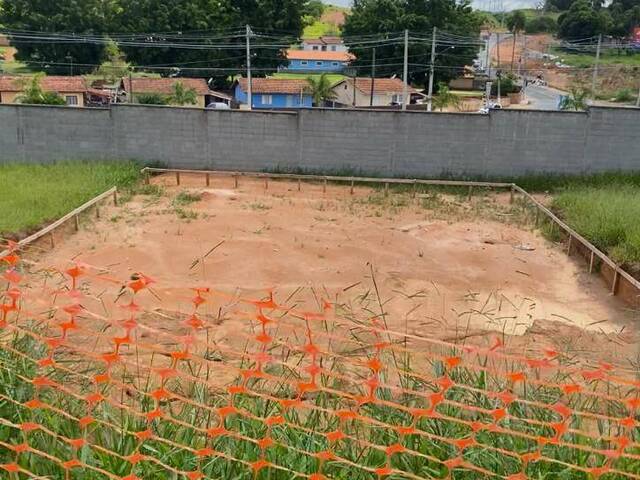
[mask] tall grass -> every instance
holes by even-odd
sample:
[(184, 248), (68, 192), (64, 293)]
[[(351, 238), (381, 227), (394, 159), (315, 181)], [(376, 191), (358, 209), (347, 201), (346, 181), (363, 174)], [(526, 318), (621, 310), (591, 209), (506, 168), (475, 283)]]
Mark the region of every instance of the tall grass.
[(602, 250), (609, 253), (614, 260), (621, 263), (631, 264), (640, 262), (640, 186), (629, 184), (614, 184), (606, 186), (592, 187), (584, 186), (568, 188), (557, 195), (553, 201), (553, 208), (558, 211), (568, 224)]
[(45, 165), (23, 164), (10, 164), (0, 165), (0, 235), (5, 236), (12, 234), (24, 234), (62, 216), (97, 195), (114, 186), (121, 188), (133, 185), (139, 178), (139, 166), (133, 162), (101, 162), (97, 161), (87, 162), (72, 161)]

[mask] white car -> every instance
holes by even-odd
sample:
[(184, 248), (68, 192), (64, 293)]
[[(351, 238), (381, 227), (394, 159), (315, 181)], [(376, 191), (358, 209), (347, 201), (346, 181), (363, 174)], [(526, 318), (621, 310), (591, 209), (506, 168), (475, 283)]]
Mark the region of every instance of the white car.
[(206, 107), (207, 110), (230, 110), (231, 108), (227, 103), (221, 102), (213, 102), (209, 104)]

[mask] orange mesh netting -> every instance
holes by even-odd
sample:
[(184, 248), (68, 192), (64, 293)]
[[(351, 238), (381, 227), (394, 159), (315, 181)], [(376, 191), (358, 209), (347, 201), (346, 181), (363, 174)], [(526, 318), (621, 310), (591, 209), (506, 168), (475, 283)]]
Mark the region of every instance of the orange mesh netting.
[[(507, 351), (502, 340), (487, 336), (485, 345), (465, 346), (390, 330), (383, 315), (351, 311), (338, 302), (317, 298), (317, 307), (310, 312), (270, 292), (254, 300), (200, 286), (166, 291), (161, 302), (156, 290), (162, 286), (140, 272), (124, 282), (109, 277), (107, 270), (72, 262), (65, 271), (32, 268), (28, 274), (13, 243), (3, 259), (0, 364), (0, 470), (2, 478), (137, 479), (347, 478), (351, 479), (600, 478), (640, 479), (640, 382), (629, 372), (604, 363), (594, 365), (570, 364), (561, 353), (548, 350), (533, 359)], [(242, 327), (223, 330), (223, 319), (235, 318)]]

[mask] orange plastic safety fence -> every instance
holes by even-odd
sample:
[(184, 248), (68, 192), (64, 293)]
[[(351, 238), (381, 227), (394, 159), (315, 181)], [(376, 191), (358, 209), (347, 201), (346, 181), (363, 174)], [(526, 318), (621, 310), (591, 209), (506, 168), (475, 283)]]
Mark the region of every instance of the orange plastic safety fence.
[(505, 478), (640, 478), (640, 382), (626, 371), (609, 364), (566, 365), (560, 352), (543, 351), (538, 359), (509, 352), (501, 339), (490, 338), (485, 345), (461, 345), (390, 330), (380, 314), (346, 312), (339, 304), (320, 299), (314, 312), (279, 301), (272, 292), (259, 299), (244, 298), (205, 287), (187, 288), (159, 297), (154, 289), (161, 288), (152, 278), (138, 272), (124, 283), (91, 266), (77, 262), (63, 272), (25, 271), (15, 245), (10, 243), (1, 276), (7, 287), (0, 296), (0, 472), (3, 478), (117, 479), (176, 478), (307, 478), (313, 480), (328, 478)]

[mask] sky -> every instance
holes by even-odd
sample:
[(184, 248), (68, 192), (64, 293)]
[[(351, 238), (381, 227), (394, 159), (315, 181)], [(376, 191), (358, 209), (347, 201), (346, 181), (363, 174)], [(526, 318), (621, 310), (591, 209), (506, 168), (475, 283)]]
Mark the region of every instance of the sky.
[[(538, 0), (471, 0), (474, 8), (485, 10), (502, 11), (503, 7), (505, 11), (522, 8), (533, 8), (542, 1)], [(331, 0), (329, 1), (325, 0), (325, 3), (338, 5), (341, 6), (351, 6), (351, 0)]]

